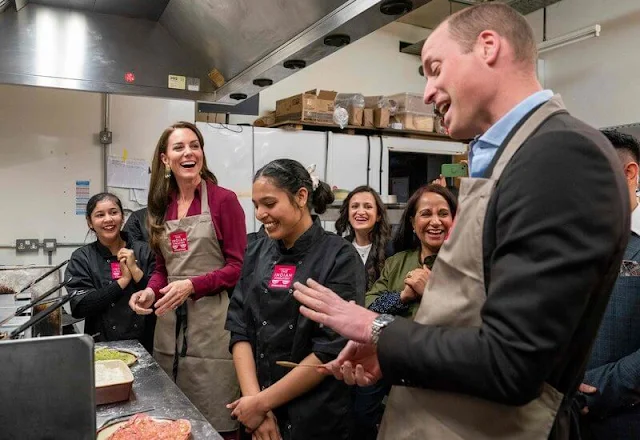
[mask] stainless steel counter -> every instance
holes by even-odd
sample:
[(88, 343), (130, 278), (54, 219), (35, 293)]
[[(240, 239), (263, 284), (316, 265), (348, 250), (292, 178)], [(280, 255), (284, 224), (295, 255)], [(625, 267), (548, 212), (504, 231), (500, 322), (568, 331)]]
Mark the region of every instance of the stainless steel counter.
[(146, 414), (153, 416), (164, 417), (176, 419), (181, 418), (189, 420), (192, 426), (192, 440), (213, 439), (222, 440), (222, 438), (175, 384), (138, 341), (115, 341), (115, 342), (97, 343), (96, 346), (106, 346), (111, 348), (126, 349), (134, 352), (139, 355), (138, 361), (130, 367), (134, 377), (133, 390), (129, 401), (98, 406), (96, 412), (96, 423), (99, 428), (106, 419), (122, 414), (151, 407), (156, 408)]

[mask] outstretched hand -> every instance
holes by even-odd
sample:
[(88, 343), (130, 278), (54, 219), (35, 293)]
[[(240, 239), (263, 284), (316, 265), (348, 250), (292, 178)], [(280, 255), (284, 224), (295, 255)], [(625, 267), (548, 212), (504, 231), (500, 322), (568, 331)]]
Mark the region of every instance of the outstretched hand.
[(379, 314), (343, 299), (331, 290), (308, 278), (306, 286), (298, 281), (294, 285), (294, 298), (304, 305), (300, 307), (300, 314), (316, 322), (324, 325), (332, 329), (347, 339), (368, 344), (371, 340), (371, 329), (373, 321)]

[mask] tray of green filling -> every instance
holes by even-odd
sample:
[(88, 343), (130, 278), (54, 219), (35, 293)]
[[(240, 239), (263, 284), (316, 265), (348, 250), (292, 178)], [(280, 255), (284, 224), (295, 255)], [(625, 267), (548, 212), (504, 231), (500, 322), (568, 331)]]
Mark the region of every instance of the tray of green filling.
[(136, 362), (138, 358), (137, 354), (131, 351), (122, 349), (100, 348), (95, 350), (94, 357), (94, 361), (113, 360), (121, 360), (125, 362), (129, 367)]

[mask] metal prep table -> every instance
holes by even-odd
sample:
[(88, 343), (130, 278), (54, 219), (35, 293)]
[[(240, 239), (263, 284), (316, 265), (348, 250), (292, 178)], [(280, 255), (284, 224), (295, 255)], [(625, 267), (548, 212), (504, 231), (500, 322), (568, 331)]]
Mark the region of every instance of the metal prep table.
[(152, 416), (165, 417), (175, 419), (182, 418), (190, 421), (192, 428), (192, 440), (200, 440), (207, 439), (222, 440), (222, 438), (205, 418), (188, 399), (184, 394), (162, 369), (137, 340), (97, 343), (95, 347), (104, 346), (116, 349), (124, 349), (132, 351), (139, 355), (139, 360), (130, 367), (134, 377), (133, 390), (129, 401), (97, 406), (96, 413), (96, 424), (99, 428), (105, 419), (122, 414), (128, 413), (137, 409), (154, 408), (154, 410), (146, 413)]

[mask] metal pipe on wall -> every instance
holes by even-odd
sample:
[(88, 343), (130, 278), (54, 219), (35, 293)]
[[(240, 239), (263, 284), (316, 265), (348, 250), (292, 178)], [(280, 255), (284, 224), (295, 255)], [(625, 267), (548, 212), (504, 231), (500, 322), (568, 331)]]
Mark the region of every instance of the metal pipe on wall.
[[(103, 168), (103, 191), (106, 192), (107, 191), (108, 169), (108, 155), (110, 142), (108, 143), (101, 141), (103, 148), (102, 162)], [(104, 112), (104, 121), (103, 132), (109, 132), (110, 120), (110, 94), (108, 93), (103, 94)]]

